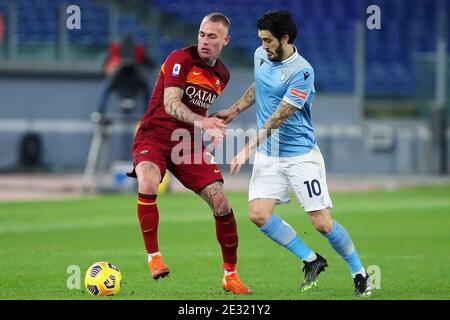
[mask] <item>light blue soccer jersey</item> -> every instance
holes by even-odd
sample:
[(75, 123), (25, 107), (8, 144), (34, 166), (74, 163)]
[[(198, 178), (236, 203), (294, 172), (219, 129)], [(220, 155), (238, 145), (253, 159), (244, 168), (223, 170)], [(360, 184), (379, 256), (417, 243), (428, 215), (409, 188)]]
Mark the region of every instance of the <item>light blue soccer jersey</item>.
[(294, 54), (287, 59), (281, 62), (271, 62), (268, 58), (267, 53), (262, 46), (255, 51), (254, 60), (254, 71), (257, 118), (257, 124), (258, 128), (262, 128), (264, 124), (275, 111), (282, 99), (283, 100), (295, 106), (299, 109), (281, 125), (278, 131), (273, 133), (271, 137), (258, 147), (258, 151), (269, 156), (291, 157), (306, 154), (313, 148), (316, 143), (316, 139), (311, 119), (311, 105), (315, 95), (314, 80), (314, 72), (312, 67), (303, 57), (299, 55), (296, 48)]

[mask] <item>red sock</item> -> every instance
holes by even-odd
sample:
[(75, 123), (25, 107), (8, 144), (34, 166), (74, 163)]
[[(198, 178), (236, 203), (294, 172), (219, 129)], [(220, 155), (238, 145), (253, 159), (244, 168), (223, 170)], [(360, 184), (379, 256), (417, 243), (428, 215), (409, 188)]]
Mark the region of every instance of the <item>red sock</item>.
[(157, 195), (149, 195), (138, 193), (137, 210), (140, 225), (146, 249), (149, 254), (154, 253), (159, 251), (158, 247), (157, 234), (158, 225), (159, 219), (159, 214), (156, 202)]
[(238, 239), (237, 227), (234, 215), (232, 209), (229, 214), (224, 216), (215, 216), (216, 233), (217, 239), (221, 247), (224, 262), (223, 266), (226, 271), (236, 271)]

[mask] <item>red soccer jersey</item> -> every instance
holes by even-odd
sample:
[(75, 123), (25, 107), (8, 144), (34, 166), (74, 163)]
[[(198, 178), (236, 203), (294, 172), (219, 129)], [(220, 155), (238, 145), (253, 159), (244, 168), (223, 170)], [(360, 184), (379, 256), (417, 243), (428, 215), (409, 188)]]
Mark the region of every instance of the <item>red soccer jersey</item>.
[(152, 94), (147, 110), (142, 118), (140, 126), (142, 133), (148, 133), (163, 143), (169, 145), (173, 145), (177, 141), (171, 142), (171, 136), (173, 131), (180, 128), (189, 130), (193, 138), (194, 126), (181, 121), (166, 112), (163, 103), (164, 93), (164, 89), (168, 87), (178, 87), (184, 90), (182, 101), (190, 110), (205, 117), (208, 109), (217, 97), (224, 89), (229, 80), (230, 76), (229, 72), (223, 63), (218, 59), (214, 67), (210, 67), (203, 62), (198, 55), (197, 46), (193, 46), (173, 51), (166, 59), (160, 70), (155, 88)]

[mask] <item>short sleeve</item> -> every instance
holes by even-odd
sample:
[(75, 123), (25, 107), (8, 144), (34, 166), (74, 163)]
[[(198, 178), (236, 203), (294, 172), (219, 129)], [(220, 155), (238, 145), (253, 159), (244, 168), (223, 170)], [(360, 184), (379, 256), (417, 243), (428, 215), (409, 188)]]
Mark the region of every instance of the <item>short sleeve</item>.
[(284, 97), (283, 96), (283, 100), (301, 109), (307, 100), (314, 88), (314, 75), (313, 70), (309, 69), (303, 69), (303, 70), (293, 75), (288, 84), (288, 88)]
[(178, 50), (171, 53), (167, 58), (163, 66), (164, 80), (164, 86), (165, 88), (174, 86), (183, 89), (185, 88), (185, 81), (188, 73), (191, 68), (192, 62), (192, 58), (185, 51)]

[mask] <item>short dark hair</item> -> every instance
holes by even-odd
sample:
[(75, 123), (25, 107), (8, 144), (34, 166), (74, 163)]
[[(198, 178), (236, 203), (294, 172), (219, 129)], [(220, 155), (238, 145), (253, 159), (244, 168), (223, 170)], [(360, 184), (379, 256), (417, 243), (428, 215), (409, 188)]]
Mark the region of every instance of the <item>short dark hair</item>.
[(228, 29), (230, 25), (230, 20), (223, 14), (219, 12), (213, 12), (204, 17), (203, 21), (220, 22)]
[(282, 10), (278, 11), (269, 11), (265, 13), (258, 19), (257, 24), (258, 30), (269, 30), (279, 41), (285, 35), (289, 35), (289, 39), (288, 43), (292, 44), (297, 36), (297, 27), (293, 17), (289, 12)]

